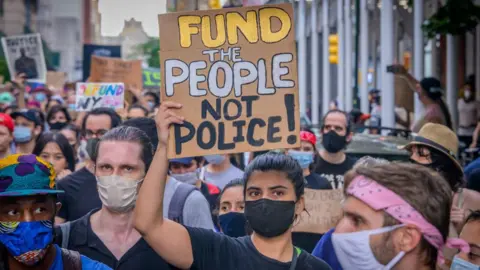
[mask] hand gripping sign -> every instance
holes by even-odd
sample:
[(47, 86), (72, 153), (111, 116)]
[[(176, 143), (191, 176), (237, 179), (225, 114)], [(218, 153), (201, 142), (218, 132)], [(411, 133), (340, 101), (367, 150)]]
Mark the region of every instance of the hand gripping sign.
[(293, 16), (293, 10), (290, 4), (203, 11), (172, 13), (159, 15), (160, 37), (160, 56), (162, 77), (161, 84), (161, 101), (171, 100), (183, 104), (183, 108), (178, 113), (186, 118), (184, 125), (173, 126), (168, 157), (198, 156), (216, 153), (220, 154), (294, 147), (299, 145), (298, 133), (300, 128), (298, 102), (296, 51)]

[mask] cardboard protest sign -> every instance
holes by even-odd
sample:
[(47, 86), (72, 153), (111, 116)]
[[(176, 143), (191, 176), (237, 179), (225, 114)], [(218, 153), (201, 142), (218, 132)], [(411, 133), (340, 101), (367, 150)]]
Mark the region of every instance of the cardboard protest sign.
[(89, 80), (92, 82), (123, 82), (126, 87), (132, 87), (141, 89), (143, 85), (142, 72), (142, 64), (141, 60), (133, 60), (129, 61), (123, 60), (119, 58), (101, 57), (97, 56), (92, 56), (91, 63), (91, 71)]
[(64, 72), (60, 72), (48, 71), (47, 74), (46, 84), (49, 88), (53, 88), (56, 93), (59, 93), (63, 91), (66, 81), (66, 73)]
[(412, 112), (414, 111), (414, 90), (416, 89), (411, 89), (411, 87), (407, 78), (403, 76), (399, 75), (395, 75), (394, 79), (395, 99), (395, 103), (396, 107), (398, 107), (405, 108), (407, 111)]
[(28, 80), (40, 82), (45, 82), (47, 69), (44, 56), (42, 42), (40, 34), (29, 34), (27, 35), (2, 37), (2, 44), (11, 78), (15, 78), (16, 74), (21, 73), (25, 73)]
[(186, 119), (184, 125), (174, 126), (171, 131), (169, 153), (170, 158), (176, 157), (199, 156), (218, 153), (222, 154), (296, 147), (300, 143), (298, 137), (300, 127), (298, 97), (296, 48), (294, 29), (293, 10), (290, 4), (257, 7), (237, 8), (217, 10), (174, 13), (159, 15), (161, 76), (161, 101), (171, 100), (184, 105), (177, 113)]
[(121, 57), (121, 46), (96, 45), (94, 44), (85, 44), (83, 48), (83, 81), (86, 81), (89, 76), (90, 76), (91, 56), (93, 55), (97, 56), (110, 57)]
[(160, 88), (160, 69), (152, 68), (146, 68), (148, 69), (143, 69), (142, 73), (143, 81), (143, 88), (146, 89), (159, 90)]
[(123, 108), (124, 102), (124, 96), (125, 88), (123, 83), (77, 83), (76, 88), (76, 111), (90, 111), (93, 109), (103, 107), (115, 109)]
[(327, 190), (316, 190), (305, 188), (305, 206), (307, 211), (302, 212), (299, 223), (293, 227), (293, 232), (304, 232), (322, 234), (326, 232), (335, 226), (342, 216), (343, 214), (341, 206), (341, 201), (343, 198), (343, 189)]

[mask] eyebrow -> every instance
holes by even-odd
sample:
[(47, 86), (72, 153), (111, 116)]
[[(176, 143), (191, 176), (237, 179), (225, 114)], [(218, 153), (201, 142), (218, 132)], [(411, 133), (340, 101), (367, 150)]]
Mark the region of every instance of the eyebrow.
[(276, 185), (278, 186), (269, 187), (270, 190), (279, 189), (288, 189), (288, 188), (282, 185)]
[(369, 224), (369, 222), (362, 216), (356, 213), (350, 212), (348, 210), (344, 210), (344, 215), (351, 216), (349, 217), (357, 218), (361, 220), (366, 224)]

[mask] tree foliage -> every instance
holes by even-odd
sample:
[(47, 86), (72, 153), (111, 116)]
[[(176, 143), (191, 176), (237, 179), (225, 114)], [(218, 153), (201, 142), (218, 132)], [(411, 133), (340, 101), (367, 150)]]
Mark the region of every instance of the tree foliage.
[(446, 4), (438, 9), (436, 13), (431, 16), (423, 25), (422, 28), (425, 34), (429, 38), (434, 38), (437, 34), (443, 35), (447, 34), (454, 35), (461, 35), (474, 30), (476, 26), (480, 23), (480, 7), (474, 4), (473, 0), (448, 0)]
[(146, 57), (149, 67), (159, 68), (160, 66), (159, 53), (160, 48), (159, 43), (159, 39), (157, 38), (151, 38), (150, 40), (145, 43), (139, 45), (138, 48), (138, 53)]

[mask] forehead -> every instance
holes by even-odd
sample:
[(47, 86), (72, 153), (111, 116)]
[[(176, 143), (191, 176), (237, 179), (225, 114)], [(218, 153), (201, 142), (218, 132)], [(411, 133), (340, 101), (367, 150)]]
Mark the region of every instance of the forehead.
[(59, 132), (67, 138), (75, 138), (75, 132), (71, 130), (67, 129), (64, 129)]
[(50, 142), (48, 143), (47, 143), (42, 151), (43, 152), (59, 153), (63, 153), (62, 152), (58, 144), (54, 142)]
[(93, 130), (103, 129), (107, 130), (111, 128), (111, 119), (109, 115), (105, 114), (101, 114), (99, 115), (89, 115), (86, 121), (86, 126), (85, 124), (86, 129)]
[(313, 146), (310, 142), (306, 141), (301, 141), (301, 147), (304, 148), (312, 148)]
[(289, 189), (294, 189), (294, 186), (290, 179), (288, 179), (286, 173), (282, 172), (274, 171), (254, 171), (249, 178), (247, 184), (247, 188), (254, 187), (262, 189), (266, 189), (277, 186), (283, 186)]
[(235, 187), (231, 187), (224, 191), (223, 196), (222, 194), (221, 200), (222, 202), (229, 201), (242, 201), (244, 200), (243, 191), (243, 186), (233, 186)]
[(35, 123), (22, 116), (18, 116), (14, 119), (15, 123), (25, 123), (34, 125), (33, 124)]
[(99, 143), (97, 159), (97, 163), (104, 163), (114, 165), (128, 164), (133, 165), (138, 165), (142, 163), (141, 154), (142, 148), (140, 144), (136, 142), (118, 141), (103, 141)]
[(468, 243), (478, 245), (480, 246), (480, 220), (476, 220), (478, 221), (471, 221), (465, 224), (459, 237), (467, 241)]
[(0, 134), (8, 134), (10, 133), (9, 129), (5, 126), (4, 125), (0, 125)]
[(129, 114), (141, 115), (145, 115), (145, 113), (142, 109), (138, 108), (133, 108), (129, 110)]
[(324, 122), (325, 125), (332, 125), (347, 126), (347, 120), (346, 116), (342, 113), (338, 112), (332, 112), (327, 115)]
[(35, 195), (37, 196), (28, 196), (8, 197), (0, 197), (0, 207), (6, 205), (13, 205), (11, 204), (20, 205), (27, 205), (37, 203), (44, 203), (52, 201), (55, 199), (51, 196), (39, 195)]
[(64, 112), (60, 110), (61, 111), (57, 111), (56, 114), (55, 112), (53, 116), (56, 117), (62, 116), (66, 116)]

